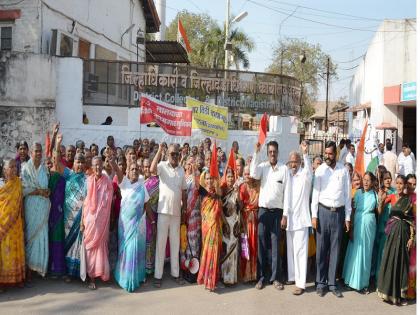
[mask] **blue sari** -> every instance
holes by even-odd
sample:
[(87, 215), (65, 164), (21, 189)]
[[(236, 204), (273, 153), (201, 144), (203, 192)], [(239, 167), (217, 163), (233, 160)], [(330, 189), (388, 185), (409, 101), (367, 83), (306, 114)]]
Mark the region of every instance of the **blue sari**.
[(63, 207), (64, 209), (64, 228), (65, 234), (64, 243), (64, 247), (66, 270), (66, 274), (70, 276), (79, 277), (80, 275), (80, 249), (82, 237), (80, 231), (80, 226), (83, 202), (86, 196), (87, 191), (86, 184), (86, 177), (84, 173), (74, 173), (66, 168), (64, 174), (65, 179), (66, 177), (65, 198)]
[(344, 263), (343, 274), (344, 282), (353, 289), (360, 290), (368, 287), (369, 285), (373, 249), (376, 233), (376, 223), (375, 210), (377, 206), (377, 199), (376, 192), (372, 190), (364, 192), (360, 188), (356, 193), (354, 197), (355, 209), (353, 239), (349, 241)]
[(48, 224), (50, 208), (50, 199), (36, 195), (28, 195), (37, 189), (48, 189), (49, 177), (49, 173), (44, 163), (42, 161), (37, 170), (33, 163), (32, 158), (22, 166), (22, 180), (24, 189), (25, 233), (25, 239), (26, 263), (29, 269), (37, 272), (44, 277), (47, 273), (49, 254), (48, 231)]
[[(144, 204), (148, 199), (148, 195), (143, 183), (138, 182), (129, 188), (125, 188), (120, 185), (122, 196), (121, 207), (118, 228), (118, 259), (114, 274), (115, 279), (120, 286), (129, 292), (132, 292), (140, 286), (140, 283), (145, 281), (146, 273), (146, 218), (144, 208)], [(122, 185), (128, 181), (125, 177)]]

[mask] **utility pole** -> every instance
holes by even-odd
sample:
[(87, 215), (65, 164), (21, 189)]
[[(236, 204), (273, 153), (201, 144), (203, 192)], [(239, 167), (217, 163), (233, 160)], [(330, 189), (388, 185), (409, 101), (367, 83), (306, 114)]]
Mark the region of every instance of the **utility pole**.
[(326, 102), (325, 119), (325, 132), (329, 131), (328, 130), (328, 115), (329, 95), (328, 97), (329, 91), (329, 84), (330, 68), (329, 70), (330, 63), (330, 59), (328, 56), (327, 61), (327, 65), (326, 82)]
[(225, 70), (229, 69), (229, 62), (228, 57), (229, 59), (229, 51), (227, 45), (228, 44), (229, 32), (230, 20), (229, 22), (230, 14), (230, 10), (231, 0), (227, 0), (226, 7), (226, 11), (225, 30), (225, 59), (224, 68)]

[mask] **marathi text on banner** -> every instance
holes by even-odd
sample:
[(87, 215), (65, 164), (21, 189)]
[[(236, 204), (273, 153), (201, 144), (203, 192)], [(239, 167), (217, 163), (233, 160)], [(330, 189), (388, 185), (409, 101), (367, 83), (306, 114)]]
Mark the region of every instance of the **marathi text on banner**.
[(143, 94), (140, 103), (140, 123), (143, 124), (155, 122), (167, 133), (174, 136), (191, 136), (192, 120), (192, 109), (181, 107), (165, 103), (149, 96)]
[(197, 100), (193, 98), (187, 97), (186, 100), (187, 107), (191, 109), (193, 117), (192, 128), (196, 129), (200, 129), (205, 135), (222, 140), (226, 140), (228, 136), (228, 108), (202, 102)]

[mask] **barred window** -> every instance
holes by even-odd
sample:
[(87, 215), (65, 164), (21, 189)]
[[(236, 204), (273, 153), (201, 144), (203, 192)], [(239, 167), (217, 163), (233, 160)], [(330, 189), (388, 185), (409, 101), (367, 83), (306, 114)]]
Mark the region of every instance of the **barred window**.
[(11, 51), (12, 49), (12, 27), (1, 27), (1, 31), (0, 36), (1, 36), (0, 47), (2, 51), (6, 51), (4, 50)]

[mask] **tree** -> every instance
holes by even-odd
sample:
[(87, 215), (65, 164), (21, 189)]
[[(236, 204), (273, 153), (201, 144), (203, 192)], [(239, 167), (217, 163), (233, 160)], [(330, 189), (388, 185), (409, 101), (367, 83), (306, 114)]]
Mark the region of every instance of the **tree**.
[[(303, 89), (302, 98), (302, 117), (307, 118), (314, 114), (314, 110), (311, 105), (317, 98), (319, 90), (319, 83), (326, 79), (327, 65), (327, 60), (329, 56), (322, 50), (319, 44), (314, 45), (304, 41), (297, 39), (286, 38), (284, 41), (279, 42), (273, 53), (273, 61), (266, 71), (273, 73), (292, 76), (300, 81)], [(330, 79), (337, 78), (336, 69), (337, 66), (330, 61)], [(300, 62), (303, 55), (306, 58), (304, 63)]]
[[(177, 15), (168, 27), (167, 36), (167, 40), (177, 40), (177, 27), (178, 19), (181, 19), (191, 45), (193, 51), (189, 55), (190, 60), (192, 65), (210, 68), (218, 68), (223, 69), (224, 65), (224, 53), (225, 33), (224, 28), (221, 28), (216, 21), (206, 14), (199, 14), (193, 13), (183, 10), (177, 14)], [(237, 69), (241, 66), (248, 70), (250, 64), (248, 57), (248, 53), (254, 49), (254, 42), (243, 32), (234, 27), (229, 34), (229, 39), (232, 43), (233, 49), (232, 51), (233, 61)]]

